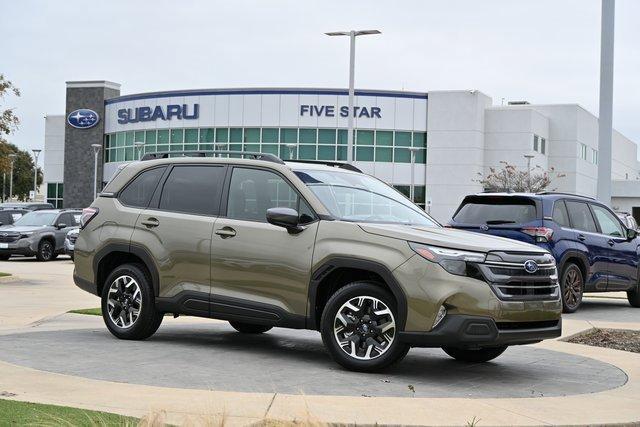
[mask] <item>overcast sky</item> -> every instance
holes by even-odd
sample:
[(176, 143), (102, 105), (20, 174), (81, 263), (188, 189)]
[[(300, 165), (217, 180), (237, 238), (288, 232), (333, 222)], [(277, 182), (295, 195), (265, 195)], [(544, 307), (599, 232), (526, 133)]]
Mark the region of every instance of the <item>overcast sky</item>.
[[(495, 105), (502, 100), (527, 100), (533, 103), (578, 103), (597, 115), (598, 109), (600, 0), (525, 0), (357, 1), (336, 0), (310, 1), (238, 1), (94, 1), (86, 2), (13, 0), (4, 2), (0, 10), (0, 70), (22, 90), (22, 98), (7, 98), (4, 104), (14, 107), (23, 124), (9, 140), (24, 148), (43, 147), (45, 114), (64, 114), (66, 80), (110, 80), (122, 84), (122, 94), (177, 89), (273, 86), (344, 87), (348, 84), (348, 39), (323, 36), (325, 31), (378, 28), (383, 35), (362, 37), (357, 40), (356, 88), (424, 91), (454, 89), (477, 89), (491, 96)], [(640, 143), (640, 0), (616, 0), (614, 127), (635, 141)]]

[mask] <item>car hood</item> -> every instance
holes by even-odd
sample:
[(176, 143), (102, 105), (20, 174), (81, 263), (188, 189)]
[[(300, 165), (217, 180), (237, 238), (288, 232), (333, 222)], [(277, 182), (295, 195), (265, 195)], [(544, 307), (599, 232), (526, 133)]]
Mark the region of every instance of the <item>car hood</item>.
[(27, 232), (32, 232), (41, 231), (45, 229), (47, 227), (39, 226), (20, 226), (8, 225), (6, 226), (1, 226), (0, 228), (0, 232), (20, 232), (18, 233)]
[(505, 238), (453, 229), (421, 226), (414, 226), (395, 224), (360, 224), (361, 228), (367, 233), (414, 242), (443, 247), (464, 250), (483, 252), (498, 251), (507, 251), (537, 253), (546, 253), (546, 250), (534, 245)]

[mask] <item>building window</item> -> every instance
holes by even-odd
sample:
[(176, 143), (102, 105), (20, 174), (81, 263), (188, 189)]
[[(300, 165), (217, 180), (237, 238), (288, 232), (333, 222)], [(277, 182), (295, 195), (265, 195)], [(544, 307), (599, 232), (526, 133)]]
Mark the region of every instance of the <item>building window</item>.
[(59, 209), (63, 207), (63, 183), (47, 183), (47, 202), (52, 204), (54, 207)]
[[(413, 202), (424, 210), (425, 210), (426, 190), (425, 185), (414, 185), (414, 198)], [(400, 192), (408, 198), (410, 198), (410, 185), (395, 185), (394, 187)]]
[(534, 134), (533, 139), (533, 151), (537, 152), (544, 155), (546, 154), (546, 139), (538, 135)]
[(583, 144), (584, 143), (579, 143), (578, 146), (578, 157), (586, 161), (587, 159), (587, 145)]
[(598, 150), (591, 148), (591, 162), (595, 165), (599, 164), (598, 163)]

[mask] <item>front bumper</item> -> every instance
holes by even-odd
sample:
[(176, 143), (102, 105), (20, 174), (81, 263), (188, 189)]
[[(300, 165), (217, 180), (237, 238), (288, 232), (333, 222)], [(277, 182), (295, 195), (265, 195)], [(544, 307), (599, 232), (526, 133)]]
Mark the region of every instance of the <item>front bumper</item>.
[(65, 251), (65, 253), (69, 255), (73, 255), (74, 251), (74, 243), (72, 243), (69, 239), (65, 239), (64, 245)]
[(34, 256), (37, 251), (37, 245), (35, 248), (32, 240), (28, 238), (24, 238), (13, 242), (5, 243), (0, 243), (0, 245), (4, 246), (6, 245), (8, 247), (0, 247), (0, 255), (15, 255)]
[(399, 340), (413, 347), (445, 347), (472, 348), (495, 347), (499, 346), (529, 344), (541, 341), (545, 339), (555, 338), (561, 336), (562, 324), (561, 319), (556, 320), (525, 322), (496, 322), (490, 317), (455, 314), (446, 316), (440, 324), (430, 332), (399, 332)]

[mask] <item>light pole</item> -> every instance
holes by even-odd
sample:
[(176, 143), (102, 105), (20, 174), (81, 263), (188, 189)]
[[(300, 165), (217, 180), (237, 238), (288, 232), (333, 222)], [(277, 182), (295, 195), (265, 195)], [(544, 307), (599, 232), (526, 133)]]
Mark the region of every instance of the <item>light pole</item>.
[(297, 146), (297, 144), (293, 143), (288, 143), (284, 145), (289, 149), (289, 160), (293, 160), (294, 152)]
[(324, 33), (329, 36), (350, 36), (350, 54), (349, 79), (348, 122), (347, 145), (347, 161), (350, 165), (353, 161), (353, 119), (354, 113), (353, 109), (354, 105), (354, 81), (355, 59), (355, 38), (358, 36), (365, 35), (382, 34), (379, 30), (355, 30), (330, 32)]
[(17, 154), (13, 153), (9, 154), (10, 162), (10, 183), (9, 196), (9, 200), (13, 200), (13, 178), (14, 164), (16, 156), (16, 155)]
[(102, 147), (101, 144), (92, 144), (91, 146), (93, 150), (94, 154), (94, 201), (97, 197), (97, 193), (98, 165), (98, 155)]
[(409, 147), (409, 149), (411, 157), (411, 172), (410, 197), (411, 201), (415, 203), (415, 164), (416, 152), (421, 148), (415, 147)]
[(145, 144), (144, 145), (144, 142), (137, 141), (139, 142), (134, 142), (134, 146), (137, 152), (138, 156), (138, 161), (140, 161), (142, 156), (142, 150)]
[(527, 162), (527, 183), (528, 189), (527, 187), (528, 192), (531, 192), (531, 170), (530, 168), (531, 160), (536, 156), (532, 154), (525, 154), (524, 157), (526, 158)]
[(42, 150), (38, 149), (34, 149), (32, 150), (34, 157), (34, 196), (33, 200), (35, 203), (37, 191), (37, 175), (38, 165), (37, 167), (38, 161), (38, 157)]

